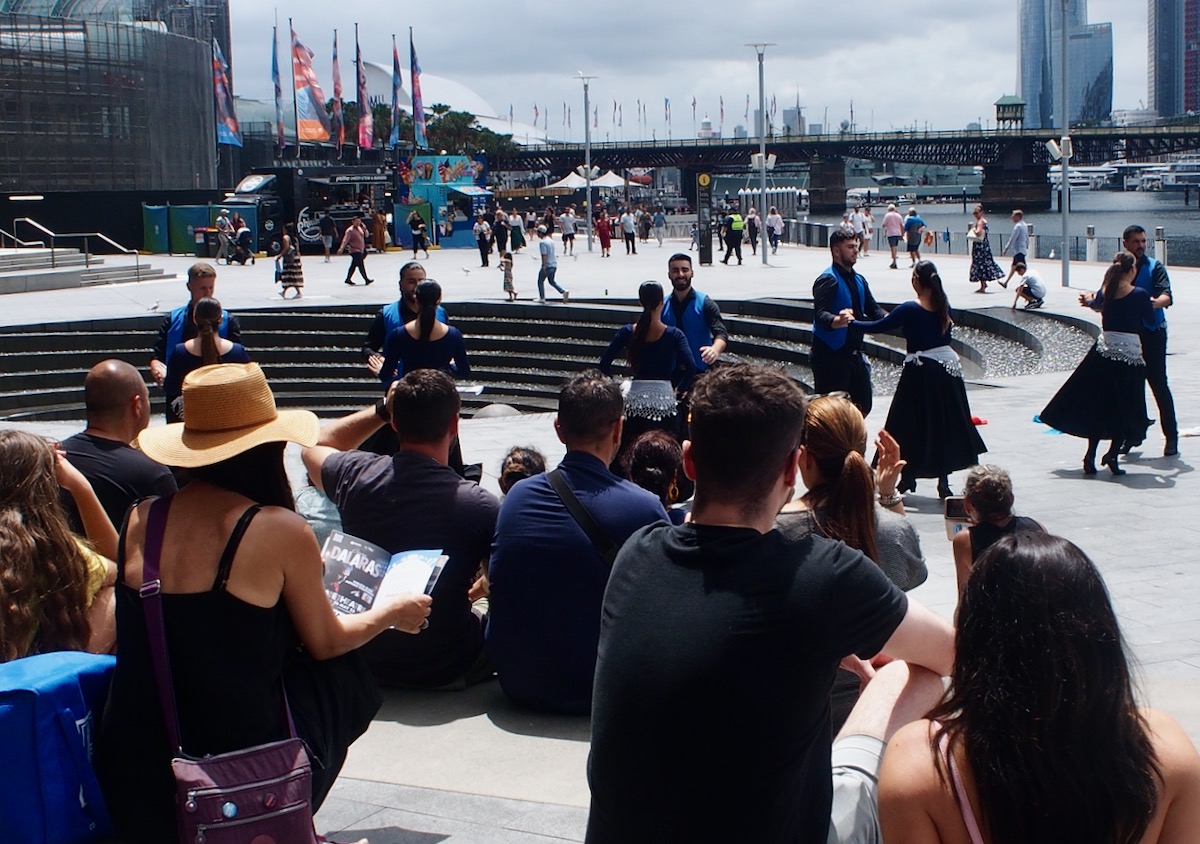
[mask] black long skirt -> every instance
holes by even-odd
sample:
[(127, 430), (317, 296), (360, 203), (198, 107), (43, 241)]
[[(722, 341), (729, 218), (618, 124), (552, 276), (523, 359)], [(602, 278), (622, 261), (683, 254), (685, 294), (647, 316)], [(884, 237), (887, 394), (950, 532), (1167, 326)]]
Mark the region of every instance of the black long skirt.
[(1128, 440), (1135, 443), (1143, 442), (1150, 422), (1147, 417), (1145, 396), (1146, 368), (1144, 364), (1102, 353), (1099, 344), (1093, 347), (1064, 384), (1041, 412), (1040, 421), (1058, 430), (1078, 437), (1094, 439)]
[(940, 478), (954, 471), (976, 465), (979, 454), (988, 451), (973, 422), (962, 376), (951, 374), (940, 362), (923, 358), (920, 363), (910, 362), (904, 365), (887, 418), (886, 429), (899, 443), (902, 458), (907, 462), (903, 476), (910, 478)]

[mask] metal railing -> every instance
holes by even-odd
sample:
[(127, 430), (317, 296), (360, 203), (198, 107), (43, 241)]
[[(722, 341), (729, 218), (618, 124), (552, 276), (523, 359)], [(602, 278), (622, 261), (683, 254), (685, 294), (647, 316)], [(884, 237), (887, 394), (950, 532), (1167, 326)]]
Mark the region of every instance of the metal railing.
[(6, 240), (12, 243), (13, 247), (40, 247), (44, 248), (46, 245), (44, 241), (25, 241), (21, 239), (14, 234), (0, 228), (0, 248), (4, 247)]
[(83, 240), (83, 253), (86, 267), (90, 268), (90, 252), (88, 246), (89, 239), (94, 237), (99, 239), (121, 253), (127, 255), (133, 255), (135, 259), (135, 274), (140, 282), (140, 251), (133, 249), (127, 248), (100, 232), (64, 233), (56, 233), (29, 217), (22, 217), (14, 219), (12, 227), (15, 232), (18, 223), (24, 223), (36, 229), (50, 238), (50, 247), (51, 267), (56, 267), (55, 240), (78, 238)]

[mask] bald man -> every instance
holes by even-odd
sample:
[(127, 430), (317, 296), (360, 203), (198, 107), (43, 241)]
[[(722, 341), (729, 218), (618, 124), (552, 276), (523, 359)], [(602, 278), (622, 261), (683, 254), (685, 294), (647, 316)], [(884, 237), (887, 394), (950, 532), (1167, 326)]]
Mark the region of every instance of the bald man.
[[(88, 427), (83, 431), (63, 441), (62, 446), (72, 464), (89, 480), (109, 518), (119, 528), (131, 503), (146, 496), (171, 494), (177, 490), (176, 482), (170, 470), (152, 460), (130, 445), (139, 433), (148, 426), (150, 415), (150, 402), (147, 387), (137, 369), (124, 361), (109, 359), (96, 364), (87, 374), (83, 385)], [(64, 496), (64, 505), (74, 526), (80, 526), (78, 516), (68, 496)]]

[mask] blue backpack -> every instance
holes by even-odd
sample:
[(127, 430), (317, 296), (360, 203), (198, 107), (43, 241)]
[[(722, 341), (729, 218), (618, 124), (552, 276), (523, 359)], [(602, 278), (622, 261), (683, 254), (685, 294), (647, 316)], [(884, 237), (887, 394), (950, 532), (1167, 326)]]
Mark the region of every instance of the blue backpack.
[(114, 832), (90, 761), (93, 736), (105, 701), (116, 658), (68, 651), (32, 656), (0, 664), (0, 840), (8, 844), (70, 844), (93, 841)]

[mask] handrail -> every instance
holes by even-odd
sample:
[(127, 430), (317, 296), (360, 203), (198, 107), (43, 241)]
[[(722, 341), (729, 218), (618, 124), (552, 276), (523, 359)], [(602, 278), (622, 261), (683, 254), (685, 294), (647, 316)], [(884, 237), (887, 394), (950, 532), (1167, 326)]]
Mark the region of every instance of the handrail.
[[(50, 239), (51, 266), (56, 268), (56, 259), (54, 243), (56, 239), (73, 238), (82, 238), (85, 266), (90, 268), (90, 253), (88, 247), (88, 238), (97, 237), (123, 254), (135, 256), (135, 274), (140, 282), (140, 252), (123, 246), (100, 232), (65, 233), (61, 234), (54, 232), (31, 218), (27, 217), (20, 217), (13, 220), (13, 230), (16, 230), (17, 223), (24, 223), (46, 234)], [(19, 240), (14, 236), (14, 240)]]
[(4, 244), (2, 239), (6, 237), (16, 245), (22, 247), (31, 247), (36, 246), (45, 248), (45, 241), (25, 241), (21, 239), (14, 234), (0, 228), (0, 245)]

